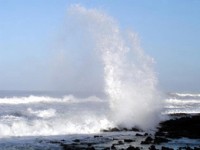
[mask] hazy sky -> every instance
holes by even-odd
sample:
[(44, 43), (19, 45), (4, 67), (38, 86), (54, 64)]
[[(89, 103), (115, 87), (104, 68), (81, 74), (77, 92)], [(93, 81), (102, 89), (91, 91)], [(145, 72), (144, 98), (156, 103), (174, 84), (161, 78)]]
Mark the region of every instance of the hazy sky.
[(87, 8), (96, 8), (103, 11), (117, 20), (121, 28), (131, 30), (138, 33), (141, 40), (141, 45), (148, 54), (154, 58), (156, 62), (155, 67), (158, 76), (160, 87), (165, 91), (187, 91), (200, 92), (200, 4), (200, 0), (112, 0), (82, 0), (78, 1), (62, 0), (0, 0), (0, 90), (51, 90), (51, 87), (48, 66), (49, 60), (57, 44), (56, 40), (58, 39), (64, 25), (67, 8), (72, 4), (80, 4)]

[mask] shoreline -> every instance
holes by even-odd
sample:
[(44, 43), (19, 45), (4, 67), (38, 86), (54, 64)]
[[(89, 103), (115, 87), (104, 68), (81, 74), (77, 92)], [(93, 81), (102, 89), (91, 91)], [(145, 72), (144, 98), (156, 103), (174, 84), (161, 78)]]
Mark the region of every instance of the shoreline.
[[(169, 114), (167, 120), (160, 122), (155, 133), (143, 131), (137, 128), (133, 128), (129, 130), (125, 128), (121, 129), (117, 128), (108, 129), (101, 133), (97, 134), (74, 135), (70, 135), (39, 137), (30, 137), (29, 141), (23, 140), (21, 137), (22, 144), (20, 147), (19, 141), (11, 146), (16, 146), (20, 149), (27, 149), (27, 145), (30, 148), (40, 150), (46, 150), (47, 149), (52, 150), (56, 149), (61, 150), (102, 150), (100, 149), (109, 150), (144, 150), (189, 150), (200, 150), (200, 129), (199, 131), (200, 123), (200, 114), (186, 114), (180, 113), (182, 114)], [(16, 136), (16, 141), (19, 140)], [(2, 145), (0, 143), (0, 150)]]

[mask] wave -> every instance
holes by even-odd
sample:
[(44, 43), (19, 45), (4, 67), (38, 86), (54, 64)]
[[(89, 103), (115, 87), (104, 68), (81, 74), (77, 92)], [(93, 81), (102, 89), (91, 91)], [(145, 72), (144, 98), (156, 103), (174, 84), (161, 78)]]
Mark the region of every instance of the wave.
[(191, 93), (170, 93), (169, 95), (173, 97), (182, 98), (200, 98), (200, 94), (198, 93), (195, 94)]
[(186, 99), (182, 100), (182, 99), (171, 98), (169, 99), (164, 100), (167, 102), (165, 103), (178, 104), (200, 104), (200, 100), (192, 99)]
[(79, 134), (97, 133), (101, 131), (101, 129), (105, 129), (109, 127), (114, 127), (113, 122), (109, 121), (108, 112), (108, 105), (107, 101), (94, 96), (89, 97), (85, 98), (79, 98), (69, 95), (62, 98), (57, 98), (41, 96), (16, 97), (10, 98), (0, 98), (0, 137), (13, 136), (28, 136), (51, 135), (74, 134), (79, 133)]
[(39, 96), (29, 95), (31, 96), (23, 97), (8, 97), (0, 98), (0, 104), (7, 104), (14, 105), (23, 104), (40, 103), (80, 103), (92, 101), (95, 102), (103, 102), (103, 100), (95, 96), (91, 96), (87, 98), (77, 98), (72, 95), (65, 96), (62, 98), (57, 98), (45, 96)]

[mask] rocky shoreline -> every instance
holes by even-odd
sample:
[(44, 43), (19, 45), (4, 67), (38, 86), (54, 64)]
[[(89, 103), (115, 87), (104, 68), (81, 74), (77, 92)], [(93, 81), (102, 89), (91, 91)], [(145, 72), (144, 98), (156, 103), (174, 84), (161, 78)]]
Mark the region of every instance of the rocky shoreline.
[[(174, 114), (169, 116), (169, 119), (160, 123), (156, 130), (155, 134), (145, 132), (140, 129), (136, 128), (129, 129), (123, 128), (124, 129), (115, 128), (103, 130), (104, 134), (95, 135), (92, 137), (85, 139), (75, 139), (70, 143), (66, 142), (64, 139), (59, 141), (48, 141), (49, 143), (58, 145), (64, 150), (94, 150), (98, 149), (109, 150), (115, 150), (119, 149), (124, 150), (138, 150), (142, 149), (146, 150), (175, 150), (173, 149), (182, 150), (200, 150), (200, 114)], [(179, 139), (183, 139), (181, 138), (194, 139), (198, 141), (194, 144), (186, 143), (176, 147), (176, 141), (171, 147), (169, 142)], [(120, 133), (120, 132), (134, 133), (134, 137), (127, 134), (129, 136), (119, 136), (119, 134), (112, 136), (106, 136), (105, 133)]]
[(171, 115), (168, 115), (166, 120), (160, 123), (156, 129), (147, 131), (144, 131), (136, 127), (131, 129), (121, 128), (113, 128), (101, 130), (103, 131), (98, 134), (79, 134), (51, 136), (23, 137), (17, 137), (1, 139), (0, 144), (0, 150), (6, 150), (10, 149), (17, 150), (25, 150), (29, 149), (34, 150), (200, 150), (200, 129), (199, 131), (200, 123), (200, 114), (175, 114)]

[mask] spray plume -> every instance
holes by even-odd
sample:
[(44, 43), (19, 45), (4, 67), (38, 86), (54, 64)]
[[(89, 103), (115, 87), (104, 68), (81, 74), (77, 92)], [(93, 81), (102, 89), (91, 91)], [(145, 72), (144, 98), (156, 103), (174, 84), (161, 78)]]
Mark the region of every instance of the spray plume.
[(152, 128), (157, 124), (160, 113), (161, 105), (159, 95), (157, 88), (157, 79), (153, 67), (154, 60), (146, 54), (140, 46), (137, 34), (129, 31), (124, 33), (119, 27), (117, 23), (113, 18), (98, 10), (94, 9), (87, 9), (79, 5), (73, 5), (68, 9), (67, 16), (67, 20), (64, 37), (62, 42), (65, 43), (61, 51), (62, 57), (64, 57), (62, 64), (67, 64), (63, 67), (65, 71), (64, 75), (65, 81), (61, 83), (68, 83), (68, 89), (88, 92), (88, 95), (97, 95), (97, 91), (106, 95), (108, 99), (110, 107), (110, 118), (116, 125), (129, 128), (134, 126), (138, 126), (144, 129)]

